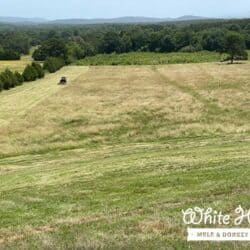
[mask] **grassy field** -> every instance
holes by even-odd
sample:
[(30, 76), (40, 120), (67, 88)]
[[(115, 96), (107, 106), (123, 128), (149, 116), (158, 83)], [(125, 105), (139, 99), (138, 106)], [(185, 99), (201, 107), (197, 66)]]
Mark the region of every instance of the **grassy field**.
[(84, 59), (77, 62), (78, 65), (86, 66), (91, 65), (150, 65), (172, 64), (187, 63), (211, 62), (222, 61), (220, 60), (226, 56), (222, 55), (218, 54), (220, 53), (203, 51), (202, 52), (190, 53), (179, 52), (169, 53), (164, 53), (142, 52), (134, 52), (122, 54), (109, 54), (97, 55), (92, 57), (88, 57)]
[[(249, 243), (187, 243), (186, 238), (187, 226), (183, 224), (181, 210), (190, 207), (212, 207), (229, 214), (240, 204), (246, 208), (250, 208), (250, 111), (250, 64), (225, 65), (218, 63), (154, 66), (98, 66), (94, 67), (76, 66), (66, 67), (54, 74), (47, 75), (44, 80), (33, 82), (0, 94), (0, 248), (7, 249), (249, 249)], [(56, 85), (61, 75), (69, 76), (70, 84), (64, 87)]]
[(9, 60), (3, 61), (5, 60), (0, 60), (0, 72), (4, 71), (7, 67), (8, 68), (13, 71), (23, 72), (24, 69), (26, 65), (32, 62), (32, 58), (31, 55), (25, 55), (21, 57), (21, 60)]

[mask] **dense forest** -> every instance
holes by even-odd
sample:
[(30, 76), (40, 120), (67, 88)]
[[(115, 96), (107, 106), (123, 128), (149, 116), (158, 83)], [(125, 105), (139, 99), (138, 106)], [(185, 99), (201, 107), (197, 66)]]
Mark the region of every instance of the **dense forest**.
[(14, 60), (19, 59), (22, 54), (27, 54), (32, 46), (38, 46), (33, 54), (33, 58), (38, 61), (42, 61), (50, 57), (63, 59), (67, 64), (79, 59), (98, 54), (121, 53), (136, 51), (165, 52), (173, 52), (177, 51), (184, 52), (191, 52), (204, 50), (211, 51), (224, 52), (227, 48), (227, 42), (228, 36), (247, 49), (250, 49), (250, 19), (237, 20), (191, 23), (180, 22), (180, 23), (143, 24), (137, 25), (76, 25), (44, 25), (22, 26), (0, 25), (0, 60)]

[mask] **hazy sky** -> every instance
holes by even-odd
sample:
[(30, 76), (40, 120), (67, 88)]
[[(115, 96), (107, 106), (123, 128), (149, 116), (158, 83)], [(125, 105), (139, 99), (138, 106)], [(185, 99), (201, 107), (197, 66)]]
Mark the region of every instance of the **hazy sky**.
[(106, 18), (124, 16), (139, 16), (162, 17), (176, 17), (184, 15), (196, 15), (212, 17), (250, 16), (250, 0), (171, 0), (0, 0), (0, 16), (38, 17), (43, 17), (52, 19), (59, 18), (91, 18), (102, 17)]

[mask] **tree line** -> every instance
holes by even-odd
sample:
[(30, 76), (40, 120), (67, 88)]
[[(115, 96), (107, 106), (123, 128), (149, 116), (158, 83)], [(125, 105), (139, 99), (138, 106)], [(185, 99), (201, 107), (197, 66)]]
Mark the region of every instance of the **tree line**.
[(250, 19), (241, 20), (190, 22), (151, 24), (103, 25), (59, 25), (55, 26), (49, 25), (20, 26), (16, 27), (12, 26), (0, 26), (0, 59), (19, 59), (21, 54), (27, 53), (32, 46), (38, 46), (33, 54), (33, 58), (37, 61), (44, 61), (47, 57), (61, 58), (67, 64), (79, 59), (98, 54), (108, 53), (122, 53), (136, 51), (163, 52), (173, 52), (177, 51), (190, 52), (205, 50), (209, 51), (226, 52), (230, 53), (229, 42), (237, 40), (240, 42), (242, 57), (247, 56), (243, 52), (244, 49), (250, 49)]
[(19, 60), (22, 54), (28, 54), (31, 46), (31, 42), (32, 38), (25, 32), (10, 29), (6, 28), (7, 30), (0, 31), (0, 60)]
[(64, 59), (66, 63), (70, 63), (75, 60), (82, 59), (88, 56), (92, 56), (97, 54), (124, 53), (137, 51), (160, 52), (174, 52), (178, 51), (185, 52), (193, 52), (205, 50), (210, 51), (214, 51), (222, 53), (227, 52), (230, 60), (238, 59), (247, 59), (247, 54), (244, 49), (250, 49), (250, 20), (233, 20), (235, 21), (215, 22), (188, 24), (182, 23), (182, 25), (174, 24), (130, 25), (105, 25), (83, 26), (61, 26), (57, 29), (52, 29), (43, 37), (39, 48), (34, 52), (33, 57), (36, 60), (43, 60), (48, 56), (59, 57)]

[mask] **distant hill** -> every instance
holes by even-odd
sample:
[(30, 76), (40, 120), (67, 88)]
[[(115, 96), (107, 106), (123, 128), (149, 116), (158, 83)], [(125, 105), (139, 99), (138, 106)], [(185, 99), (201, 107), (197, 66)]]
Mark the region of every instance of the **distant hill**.
[(11, 17), (0, 17), (0, 23), (22, 24), (28, 23), (32, 23), (37, 24), (35, 23), (57, 24), (79, 24), (83, 25), (92, 24), (113, 24), (111, 23), (118, 24), (139, 23), (154, 23), (167, 22), (186, 21), (199, 20), (212, 19), (210, 18), (209, 18), (197, 16), (186, 15), (181, 17), (175, 18), (165, 18), (143, 17), (122, 17), (107, 19), (103, 18), (93, 19), (62, 19), (54, 20), (50, 21), (42, 18), (33, 18)]
[(166, 21), (170, 21), (173, 19), (169, 18), (163, 19), (159, 18), (141, 17), (118, 17), (120, 18), (104, 19), (61, 19), (52, 21), (49, 23), (66, 24), (94, 24), (113, 23), (117, 23), (115, 24), (122, 23), (154, 23)]
[(188, 16), (184, 16), (176, 18), (163, 18), (143, 17), (123, 17), (108, 19), (60, 19), (52, 21), (49, 23), (60, 24), (99, 24), (108, 23), (113, 24), (111, 23), (117, 24), (121, 23), (119, 24), (125, 23), (123, 24), (134, 23), (151, 23), (170, 22), (183, 21), (198, 20), (211, 19), (204, 17), (194, 16), (186, 15)]
[(17, 23), (42, 23), (47, 22), (47, 20), (42, 18), (30, 18), (14, 17), (0, 17), (0, 23), (14, 23), (12, 24)]
[(180, 17), (179, 17), (174, 20), (179, 21), (187, 21), (192, 20), (190, 21), (195, 20), (201, 20), (214, 19), (212, 18), (205, 17), (199, 16), (185, 15)]

